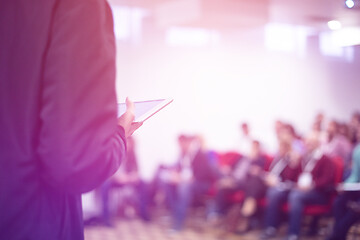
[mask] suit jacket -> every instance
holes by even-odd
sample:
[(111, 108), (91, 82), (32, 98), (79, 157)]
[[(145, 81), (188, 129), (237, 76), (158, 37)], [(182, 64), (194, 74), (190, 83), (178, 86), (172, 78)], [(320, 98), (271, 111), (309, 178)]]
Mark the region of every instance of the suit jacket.
[(270, 168), (270, 172), (273, 169), (277, 162), (282, 161), (284, 161), (286, 164), (280, 173), (279, 176), (280, 177), (282, 182), (291, 182), (296, 183), (297, 180), (301, 169), (300, 170), (300, 166), (292, 167), (289, 165), (290, 161), (289, 156), (287, 156), (283, 159), (282, 157), (278, 156), (276, 156), (273, 161), (269, 168)]
[(83, 239), (82, 211), (80, 194), (95, 188), (116, 171), (125, 153), (126, 144), (123, 129), (117, 125), (117, 110), (115, 90), (115, 45), (111, 12), (105, 0), (0, 0), (0, 209), (0, 240), (30, 240)]
[(335, 166), (332, 160), (326, 155), (322, 155), (311, 172), (313, 178), (314, 184), (315, 189), (325, 192), (329, 192), (335, 189)]
[(212, 167), (209, 158), (208, 153), (201, 150), (199, 151), (198, 151), (193, 160), (191, 164), (192, 170), (194, 177), (195, 180), (199, 182), (211, 184), (212, 183), (216, 180), (216, 175), (215, 171)]
[[(198, 150), (194, 155), (191, 161), (190, 165), (194, 180), (198, 182), (206, 183), (210, 184), (214, 182), (216, 179), (218, 174), (216, 173), (214, 169), (211, 165), (209, 157), (209, 153), (201, 150)], [(175, 165), (174, 167), (176, 171), (181, 172), (184, 168), (183, 163), (181, 158)]]

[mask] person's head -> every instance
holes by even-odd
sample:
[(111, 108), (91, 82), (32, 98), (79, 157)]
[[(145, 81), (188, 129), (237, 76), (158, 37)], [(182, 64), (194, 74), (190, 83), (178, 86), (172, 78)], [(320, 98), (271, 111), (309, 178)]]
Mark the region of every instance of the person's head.
[(290, 124), (285, 124), (283, 128), (283, 131), (287, 132), (288, 134), (294, 138), (297, 136), (294, 126)]
[(314, 122), (312, 124), (312, 131), (317, 132), (318, 132), (322, 131), (323, 127), (324, 116), (322, 112), (318, 112), (320, 113), (317, 113), (314, 119)]
[(314, 132), (310, 134), (305, 138), (305, 142), (306, 152), (310, 153), (319, 148), (321, 143), (320, 139), (320, 135), (318, 133), (314, 133)]
[(241, 131), (244, 136), (248, 136), (249, 134), (249, 127), (247, 123), (245, 122), (244, 121), (241, 125)]
[(279, 138), (280, 134), (281, 131), (284, 125), (284, 123), (282, 121), (278, 120), (276, 120), (274, 124), (274, 128), (276, 136)]
[(320, 112), (316, 114), (315, 118), (315, 122), (317, 122), (322, 123), (324, 119), (324, 114), (321, 112)]
[(360, 112), (354, 112), (352, 115), (351, 119), (351, 123), (349, 123), (353, 126), (357, 126), (356, 127), (360, 126)]
[(249, 157), (252, 159), (254, 159), (258, 158), (261, 153), (261, 145), (259, 141), (255, 140), (253, 140), (251, 145), (251, 149)]
[(337, 136), (339, 129), (339, 125), (337, 121), (333, 120), (329, 122), (327, 128), (327, 133), (330, 141), (336, 134)]
[(317, 121), (315, 121), (312, 126), (312, 130), (315, 132), (320, 132), (322, 129), (322, 123)]
[(198, 144), (198, 148), (201, 150), (205, 150), (206, 148), (206, 143), (205, 139), (203, 135), (197, 134), (199, 135), (195, 135), (193, 141), (197, 143), (195, 144)]
[(190, 148), (191, 138), (191, 137), (181, 134), (178, 138), (178, 142), (180, 149), (181, 153), (184, 154), (188, 152)]
[(279, 141), (293, 142), (296, 137), (296, 135), (295, 130), (293, 126), (289, 124), (283, 124), (281, 129), (280, 130), (278, 134), (278, 137)]
[(339, 123), (338, 128), (338, 133), (348, 138), (350, 134), (349, 133), (349, 128), (347, 124), (345, 123)]
[(290, 140), (285, 138), (280, 138), (279, 141), (279, 148), (278, 152), (279, 156), (284, 156), (291, 152), (292, 148), (292, 141), (288, 141)]

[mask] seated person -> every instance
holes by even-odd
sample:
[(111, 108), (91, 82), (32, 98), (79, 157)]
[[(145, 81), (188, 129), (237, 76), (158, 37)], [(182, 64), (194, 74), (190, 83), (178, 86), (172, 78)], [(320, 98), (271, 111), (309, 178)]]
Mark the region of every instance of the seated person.
[(146, 199), (147, 199), (146, 193), (145, 184), (139, 177), (137, 160), (135, 152), (135, 144), (134, 139), (130, 137), (127, 142), (127, 151), (125, 160), (113, 177), (107, 181), (101, 186), (102, 208), (103, 220), (106, 225), (111, 226), (111, 217), (109, 204), (111, 199), (110, 193), (114, 190), (120, 190), (131, 199), (132, 204), (134, 204), (139, 215), (145, 221), (149, 221), (149, 216), (148, 212)]
[[(345, 191), (339, 195), (335, 201), (333, 208), (334, 215), (335, 221), (331, 235), (328, 238), (328, 240), (345, 240), (349, 230), (353, 224), (360, 220), (360, 201), (359, 203), (360, 195), (360, 191)], [(345, 183), (360, 183), (360, 144), (358, 144), (354, 150), (353, 155), (353, 162), (351, 174), (346, 180)], [(340, 189), (342, 188), (340, 185)]]
[(327, 138), (325, 143), (323, 144), (322, 149), (324, 153), (325, 154), (331, 158), (340, 157), (341, 157), (344, 162), (344, 179), (348, 177), (350, 173), (351, 157), (352, 149), (353, 147), (347, 136), (342, 135), (340, 130), (341, 128), (341, 124), (334, 120), (329, 122), (327, 129)]
[(250, 154), (252, 142), (253, 142), (253, 139), (250, 132), (250, 128), (248, 123), (244, 122), (241, 125), (240, 139), (237, 151), (239, 151), (241, 155), (247, 156)]
[(359, 139), (358, 131), (360, 128), (360, 112), (354, 112), (352, 116), (349, 125), (349, 138), (354, 147), (356, 144), (360, 142), (360, 137)]
[[(335, 167), (331, 159), (322, 153), (320, 149), (320, 140), (318, 134), (313, 134), (307, 137), (305, 144), (306, 146), (306, 152), (301, 161), (301, 174), (300, 174), (296, 185), (290, 191), (287, 198), (289, 203), (289, 222), (288, 237), (286, 238), (293, 240), (298, 239), (300, 231), (303, 210), (306, 205), (313, 204), (324, 205), (329, 203), (330, 196), (334, 189), (334, 183)], [(269, 224), (269, 226), (273, 229), (278, 226)], [(268, 228), (268, 233), (276, 233)], [(271, 208), (270, 204), (267, 208)]]
[(187, 136), (181, 135), (178, 139), (180, 150), (180, 157), (175, 166), (162, 172), (162, 186), (165, 193), (167, 204), (169, 206), (173, 216), (173, 230), (178, 231), (183, 229), (188, 209), (194, 199), (208, 192), (215, 179), (215, 174), (208, 158), (209, 156), (201, 144), (201, 140), (199, 137)]
[(275, 236), (277, 228), (280, 222), (280, 214), (282, 205), (286, 202), (291, 189), (295, 186), (300, 171), (299, 156), (296, 152), (293, 151), (293, 142), (289, 135), (278, 137), (279, 143), (279, 150), (271, 164), (269, 170), (269, 174), (264, 176), (264, 182), (268, 188), (266, 194), (267, 205), (265, 209), (265, 230), (261, 237), (262, 239), (266, 239)]
[(217, 192), (215, 199), (214, 208), (210, 214), (211, 217), (217, 217), (225, 214), (227, 209), (231, 205), (230, 198), (231, 196), (238, 191), (243, 191), (245, 196), (245, 203), (241, 211), (244, 216), (250, 216), (256, 211), (256, 200), (264, 196), (265, 190), (261, 175), (264, 169), (265, 159), (261, 151), (261, 147), (259, 141), (252, 141), (251, 146), (251, 150), (248, 156), (241, 158), (232, 170), (227, 168), (223, 172), (223, 176), (217, 181)]

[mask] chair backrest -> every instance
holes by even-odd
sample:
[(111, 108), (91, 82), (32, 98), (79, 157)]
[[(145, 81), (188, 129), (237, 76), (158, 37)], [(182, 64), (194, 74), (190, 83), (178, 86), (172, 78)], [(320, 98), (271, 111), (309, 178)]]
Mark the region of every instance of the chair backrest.
[(234, 166), (237, 162), (242, 157), (241, 154), (240, 154), (236, 152), (227, 152), (219, 154), (219, 165), (222, 166)]
[(273, 156), (268, 154), (264, 154), (265, 159), (264, 170), (267, 171), (269, 170), (271, 164), (274, 159), (274, 158)]
[(334, 181), (335, 179), (335, 184), (341, 183), (343, 179), (344, 166), (344, 162), (342, 158), (340, 157), (333, 157), (332, 160), (335, 166), (335, 174)]

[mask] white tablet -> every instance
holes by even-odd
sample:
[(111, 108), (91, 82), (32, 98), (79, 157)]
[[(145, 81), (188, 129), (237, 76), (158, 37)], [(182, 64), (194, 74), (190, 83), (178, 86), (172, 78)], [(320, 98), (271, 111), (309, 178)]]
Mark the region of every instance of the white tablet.
[(347, 191), (360, 191), (360, 183), (356, 182), (358, 183), (346, 183), (340, 184), (337, 188), (338, 190)]
[[(157, 100), (153, 100), (145, 101), (134, 102), (135, 110), (134, 109), (135, 118), (134, 122), (143, 122), (168, 105), (174, 100), (172, 99), (161, 99)], [(126, 109), (126, 104), (124, 103), (119, 103), (118, 106), (118, 117), (125, 113)]]

